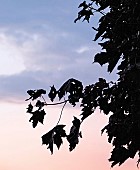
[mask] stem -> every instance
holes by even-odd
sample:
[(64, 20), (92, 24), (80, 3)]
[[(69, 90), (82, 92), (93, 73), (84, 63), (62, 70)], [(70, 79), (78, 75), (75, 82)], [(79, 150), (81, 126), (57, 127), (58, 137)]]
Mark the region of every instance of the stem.
[[(61, 111), (59, 119), (56, 125), (56, 127), (59, 123), (61, 119), (63, 112), (65, 106), (68, 100), (66, 100), (63, 102), (64, 104)], [(61, 103), (62, 103), (62, 102), (61, 101)]]
[(43, 104), (47, 106), (48, 105), (52, 106), (50, 105), (57, 105), (62, 104), (70, 100), (65, 100), (61, 102), (54, 103), (50, 103), (48, 104), (43, 96), (41, 96), (44, 101), (45, 104)]
[(45, 105), (57, 105), (65, 103), (66, 103), (70, 100), (65, 100), (65, 101), (54, 103), (49, 103), (49, 104), (45, 102)]
[(47, 103), (44, 97), (42, 96), (41, 96), (45, 103), (46, 106), (47, 104)]

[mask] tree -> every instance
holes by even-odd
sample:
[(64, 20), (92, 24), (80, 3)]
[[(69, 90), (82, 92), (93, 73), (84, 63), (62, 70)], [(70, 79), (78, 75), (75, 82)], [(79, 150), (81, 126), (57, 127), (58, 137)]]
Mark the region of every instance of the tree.
[[(53, 146), (55, 143), (59, 150), (64, 138), (65, 137), (69, 143), (69, 150), (71, 151), (75, 148), (79, 141), (79, 137), (81, 137), (80, 127), (83, 121), (92, 114), (93, 114), (97, 107), (99, 107), (105, 115), (109, 115), (109, 123), (102, 129), (102, 133), (106, 131), (108, 138), (108, 142), (113, 145), (113, 150), (109, 161), (112, 162), (111, 168), (112, 167), (117, 164), (121, 165), (129, 158), (134, 158), (137, 153), (139, 157), (137, 166), (140, 161), (140, 87), (140, 24), (140, 12), (139, 14), (140, 4), (139, 0), (90, 0), (90, 2), (84, 1), (79, 6), (80, 10), (76, 19), (75, 22), (82, 19), (90, 23), (90, 18), (94, 17), (95, 11), (101, 14), (98, 28), (92, 28), (97, 32), (94, 41), (98, 39), (100, 40), (99, 44), (102, 48), (101, 52), (96, 54), (93, 60), (101, 65), (108, 64), (108, 69), (107, 71), (111, 73), (116, 65), (119, 77), (116, 82), (107, 82), (104, 78), (99, 78), (99, 81), (93, 84), (83, 87), (82, 82), (72, 79), (67, 80), (58, 90), (53, 86), (52, 86), (48, 95), (52, 103), (57, 96), (61, 102), (48, 104), (43, 96), (47, 92), (43, 89), (35, 90), (28, 90), (27, 92), (31, 98), (26, 100), (36, 100), (40, 96), (43, 100), (37, 100), (35, 110), (31, 103), (28, 105), (27, 112), (31, 114), (32, 116), (30, 120), (35, 128), (39, 122), (43, 123), (45, 113), (44, 106), (51, 105), (63, 104), (60, 118), (56, 126), (42, 137), (42, 143), (48, 145), (48, 149), (53, 153)], [(68, 102), (73, 106), (80, 102), (81, 112), (81, 118), (74, 117), (73, 124), (68, 135), (66, 133), (64, 129), (65, 125), (60, 125), (59, 122), (65, 106)], [(121, 63), (118, 65), (118, 60)]]

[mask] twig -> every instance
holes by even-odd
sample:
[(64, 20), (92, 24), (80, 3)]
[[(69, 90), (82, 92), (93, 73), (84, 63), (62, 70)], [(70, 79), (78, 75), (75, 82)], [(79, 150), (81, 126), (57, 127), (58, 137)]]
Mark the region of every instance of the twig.
[(54, 103), (46, 103), (46, 101), (44, 105), (57, 105), (65, 103), (69, 101), (70, 100), (65, 100), (65, 101)]
[(56, 125), (56, 127), (59, 123), (61, 119), (63, 112), (65, 106), (68, 100), (66, 100), (63, 102), (64, 104), (61, 111), (59, 119)]
[(47, 104), (47, 103), (44, 97), (41, 95), (41, 96), (45, 103), (46, 106)]

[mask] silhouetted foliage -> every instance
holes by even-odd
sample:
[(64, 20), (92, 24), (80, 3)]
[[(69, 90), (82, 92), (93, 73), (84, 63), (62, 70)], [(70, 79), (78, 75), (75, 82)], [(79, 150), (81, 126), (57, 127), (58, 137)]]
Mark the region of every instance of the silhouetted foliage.
[[(95, 83), (84, 87), (80, 81), (73, 79), (68, 80), (57, 90), (53, 85), (51, 88), (49, 94), (49, 99), (53, 102), (57, 96), (62, 102), (51, 104), (49, 105), (64, 104), (61, 113), (59, 121), (54, 129), (50, 131), (42, 137), (43, 144), (49, 145), (48, 147), (53, 154), (53, 144), (57, 144), (58, 150), (62, 143), (62, 137), (66, 137), (70, 145), (69, 151), (71, 151), (75, 148), (79, 141), (79, 137), (81, 137), (80, 126), (86, 118), (93, 114), (97, 107), (98, 107), (102, 110), (104, 114), (109, 116), (109, 123), (103, 128), (101, 132), (106, 132), (108, 136), (108, 142), (113, 145), (113, 150), (111, 153), (111, 158), (108, 160), (112, 163), (111, 167), (117, 164), (121, 165), (129, 158), (134, 158), (137, 153), (139, 157), (137, 166), (140, 161), (140, 11), (140, 0), (90, 0), (90, 2), (84, 1), (79, 5), (80, 11), (74, 22), (76, 22), (81, 19), (90, 22), (90, 17), (94, 17), (95, 11), (101, 14), (98, 28), (92, 28), (97, 31), (94, 41), (98, 39), (101, 40), (99, 44), (102, 48), (101, 52), (95, 55), (94, 61), (101, 65), (108, 64), (108, 69), (107, 71), (111, 73), (116, 66), (118, 71), (119, 79), (115, 82), (107, 82), (105, 79), (101, 78)], [(67, 102), (69, 102), (73, 106), (80, 102), (81, 112), (81, 119), (74, 117), (73, 123), (68, 136), (63, 129), (65, 125), (58, 125), (64, 108)], [(26, 111), (32, 114), (31, 120), (35, 128), (39, 122), (43, 123), (45, 112), (43, 108), (47, 103), (39, 100), (36, 104), (37, 110), (33, 112), (33, 105), (30, 103)], [(46, 90), (39, 89), (41, 90), (32, 90), (26, 91), (30, 95), (29, 99), (34, 100), (46, 93)], [(117, 66), (118, 60), (121, 63)]]
[(69, 141), (69, 147), (70, 145), (69, 150), (71, 151), (77, 146), (75, 145), (79, 143), (79, 137), (81, 137), (81, 133), (79, 131), (81, 122), (80, 121), (80, 120), (75, 117), (74, 118), (73, 122), (72, 120), (73, 125), (70, 130), (70, 132), (68, 136), (67, 137), (68, 143)]
[(48, 148), (46, 149), (50, 149), (50, 150), (53, 155), (53, 144), (56, 144), (57, 148), (59, 149), (62, 143), (63, 143), (62, 138), (62, 137), (66, 137), (66, 134), (64, 129), (62, 129), (66, 126), (64, 125), (58, 125), (56, 126), (51, 130), (49, 132), (42, 136), (42, 144), (44, 144), (48, 145)]

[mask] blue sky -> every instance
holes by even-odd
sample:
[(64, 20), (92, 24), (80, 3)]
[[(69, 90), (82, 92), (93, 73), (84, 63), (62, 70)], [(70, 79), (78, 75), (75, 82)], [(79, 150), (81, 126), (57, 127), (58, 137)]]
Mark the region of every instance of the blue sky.
[(72, 77), (81, 80), (86, 84), (90, 84), (96, 81), (98, 77), (106, 77), (109, 79), (115, 79), (114, 74), (109, 75), (104, 72), (106, 68), (102, 68), (97, 64), (92, 64), (94, 54), (101, 50), (97, 43), (92, 41), (95, 33), (91, 27), (92, 25), (97, 26), (97, 17), (89, 24), (85, 22), (77, 22), (76, 24), (73, 22), (77, 15), (78, 10), (78, 6), (81, 1), (75, 1), (53, 0), (49, 1), (43, 0), (20, 0), (1, 0), (0, 11), (0, 64), (0, 98), (8, 100), (10, 98), (23, 100), (26, 95), (26, 90), (32, 88), (49, 88), (50, 85), (54, 84), (58, 87), (67, 79)]

